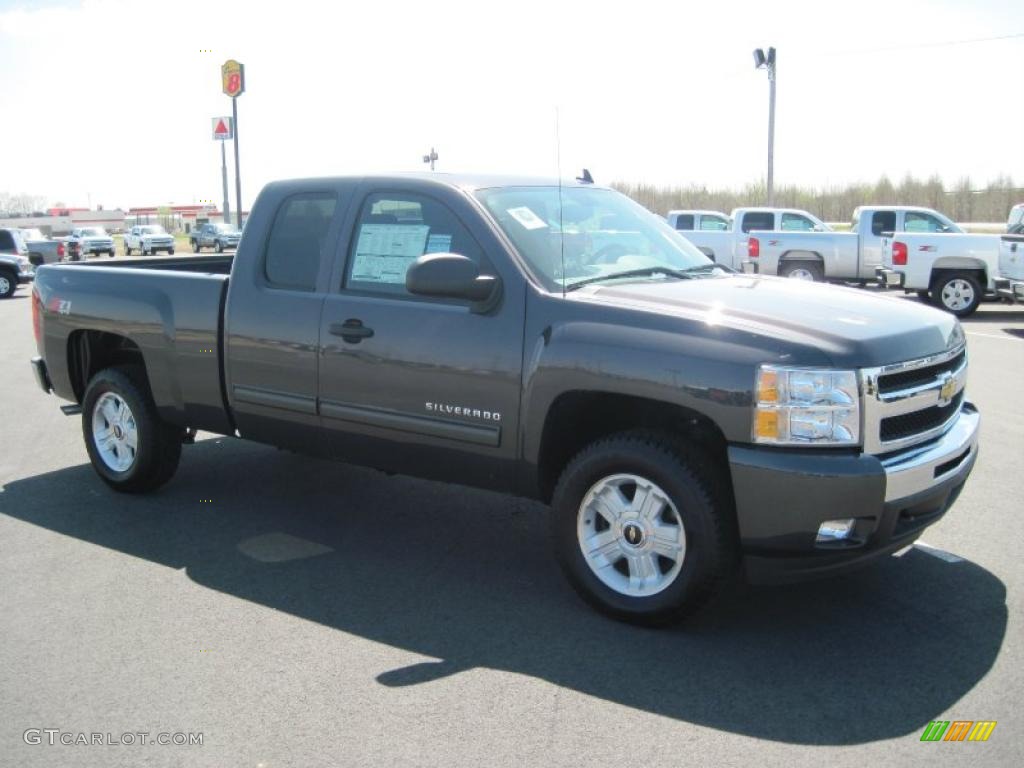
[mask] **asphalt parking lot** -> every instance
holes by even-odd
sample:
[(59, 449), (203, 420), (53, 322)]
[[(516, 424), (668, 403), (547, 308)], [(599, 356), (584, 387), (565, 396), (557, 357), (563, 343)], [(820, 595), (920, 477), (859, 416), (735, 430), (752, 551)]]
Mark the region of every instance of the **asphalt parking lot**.
[[(521, 500), (328, 463), (226, 438), (207, 438), (186, 449), (176, 478), (155, 496), (127, 498), (105, 488), (88, 464), (78, 418), (67, 418), (35, 387), (27, 361), (35, 353), (25, 287), (0, 305), (0, 395), (3, 403), (0, 496), (0, 766), (196, 765), (201, 766), (426, 765), (470, 766), (695, 765), (1024, 764), (1024, 632), (1024, 562), (1019, 524), (1024, 502), (1024, 308), (987, 304), (966, 323), (971, 361), (968, 394), (983, 413), (982, 449), (974, 474), (953, 511), (924, 535), (925, 543), (870, 569), (835, 580), (791, 587), (739, 589), (686, 625), (657, 632), (606, 621), (583, 605), (565, 584), (548, 550), (543, 506)], [(24, 742), (27, 728), (76, 733), (203, 733), (203, 745), (122, 744), (83, 746)], [(998, 724), (987, 743), (921, 743), (921, 733), (930, 720), (996, 720)]]

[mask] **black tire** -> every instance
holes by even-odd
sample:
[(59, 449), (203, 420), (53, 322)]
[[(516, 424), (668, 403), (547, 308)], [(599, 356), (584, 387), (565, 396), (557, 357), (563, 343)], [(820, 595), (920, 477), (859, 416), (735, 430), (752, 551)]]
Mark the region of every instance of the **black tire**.
[[(557, 484), (552, 501), (551, 532), (557, 557), (570, 583), (582, 598), (597, 609), (616, 619), (648, 626), (659, 626), (677, 621), (696, 610), (713, 596), (734, 572), (738, 550), (730, 498), (721, 475), (667, 435), (643, 432), (631, 432), (611, 436), (593, 443), (578, 454), (567, 466)], [(668, 496), (676, 510), (686, 536), (686, 547), (681, 566), (673, 580), (659, 592), (646, 596), (629, 596), (609, 586), (596, 575), (584, 557), (577, 533), (579, 515), (585, 513), (581, 506), (589, 491), (602, 479), (619, 474), (637, 475), (654, 483)]]
[(151, 251), (147, 249), (145, 245), (142, 245), (140, 251), (142, 256), (149, 256), (151, 253)]
[[(159, 417), (151, 396), (145, 384), (145, 376), (140, 366), (124, 366), (104, 369), (93, 376), (88, 385), (82, 403), (82, 423), (83, 435), (89, 456), (95, 471), (114, 490), (127, 493), (145, 493), (156, 489), (165, 483), (174, 475), (180, 459), (183, 430), (163, 422)], [(100, 454), (93, 433), (93, 411), (98, 400), (108, 392), (123, 400), (132, 414), (137, 430), (137, 448), (131, 465), (125, 471), (116, 471), (106, 464)]]
[(941, 274), (933, 280), (931, 287), (931, 299), (934, 306), (945, 311), (949, 312), (959, 318), (967, 317), (975, 312), (981, 301), (983, 290), (976, 276), (970, 272), (950, 272)]
[(931, 293), (927, 290), (917, 290), (916, 294), (919, 299), (924, 302), (931, 302)]
[(167, 250), (168, 255), (174, 255), (175, 251), (174, 247)]
[(113, 258), (114, 258), (115, 254), (115, 251), (113, 250), (109, 250), (111, 251), (107, 251), (108, 257)]
[(199, 244), (197, 240), (192, 240), (192, 245), (193, 253), (200, 253), (201, 249)]
[(797, 279), (794, 274), (804, 272), (809, 273), (813, 281), (821, 282), (825, 279), (821, 265), (817, 262), (804, 260), (791, 260), (785, 261), (780, 265), (778, 273), (780, 277), (793, 277)]
[(16, 274), (8, 270), (0, 270), (0, 278), (4, 278), (0, 282), (0, 299), (5, 299), (14, 295), (18, 285), (18, 279)]
[(217, 253), (223, 253), (224, 249), (224, 247), (223, 242), (218, 240), (216, 244), (216, 249)]
[(124, 247), (125, 256), (131, 256), (132, 251), (131, 250), (126, 243)]

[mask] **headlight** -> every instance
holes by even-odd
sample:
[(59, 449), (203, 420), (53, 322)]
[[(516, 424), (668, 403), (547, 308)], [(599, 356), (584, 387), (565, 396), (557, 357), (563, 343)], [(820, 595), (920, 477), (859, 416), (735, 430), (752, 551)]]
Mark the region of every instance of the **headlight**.
[(754, 442), (779, 445), (859, 445), (859, 393), (855, 371), (799, 369), (765, 365), (758, 368), (755, 393), (756, 403), (752, 430)]

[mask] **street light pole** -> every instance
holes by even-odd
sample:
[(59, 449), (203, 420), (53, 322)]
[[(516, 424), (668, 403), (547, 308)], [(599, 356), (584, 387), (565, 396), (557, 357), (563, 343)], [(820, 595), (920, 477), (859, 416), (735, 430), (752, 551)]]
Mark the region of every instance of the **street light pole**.
[(761, 49), (754, 50), (755, 68), (766, 68), (768, 75), (770, 88), (769, 107), (768, 138), (767, 194), (767, 206), (774, 206), (774, 137), (776, 90), (776, 50), (769, 46), (767, 54)]

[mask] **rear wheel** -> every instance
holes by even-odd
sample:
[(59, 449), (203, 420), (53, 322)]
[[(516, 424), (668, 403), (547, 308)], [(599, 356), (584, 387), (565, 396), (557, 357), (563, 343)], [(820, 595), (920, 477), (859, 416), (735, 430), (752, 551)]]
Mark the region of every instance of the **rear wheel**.
[(153, 490), (170, 480), (177, 468), (180, 458), (183, 430), (161, 421), (148, 391), (142, 383), (146, 380), (141, 368), (136, 365), (103, 369), (90, 380), (82, 404), (82, 429), (90, 459), (97, 474), (111, 487), (119, 492), (140, 493)]
[(780, 267), (779, 272), (779, 276), (808, 281), (816, 281), (821, 282), (824, 278), (822, 269), (819, 263), (811, 261), (789, 261), (783, 263)]
[(714, 594), (730, 573), (737, 548), (728, 522), (726, 505), (717, 499), (713, 484), (668, 436), (643, 433), (624, 433), (592, 443), (572, 460), (562, 474), (553, 497), (551, 520), (553, 539), (560, 564), (573, 587), (589, 604), (619, 620), (648, 625), (667, 624), (697, 609)]
[(982, 289), (977, 279), (972, 273), (966, 272), (948, 273), (941, 275), (932, 282), (931, 296), (935, 305), (959, 317), (965, 317), (973, 313), (980, 303), (982, 295)]

